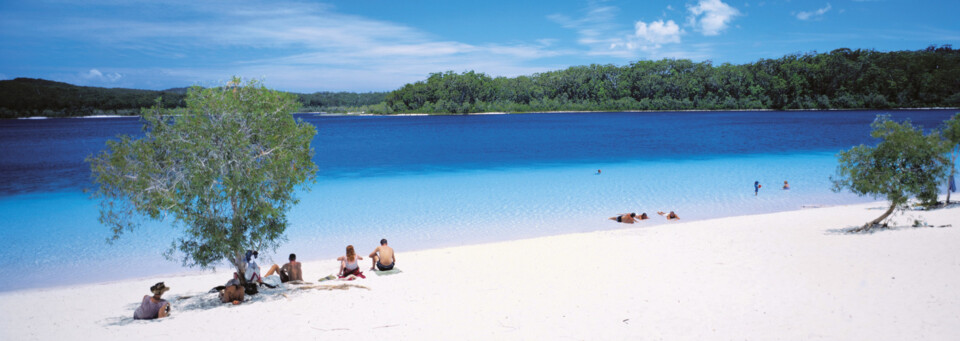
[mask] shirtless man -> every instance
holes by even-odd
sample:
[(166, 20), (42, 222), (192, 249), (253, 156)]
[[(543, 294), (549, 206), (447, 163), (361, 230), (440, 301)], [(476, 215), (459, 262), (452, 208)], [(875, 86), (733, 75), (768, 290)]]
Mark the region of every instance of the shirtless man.
[(614, 217), (610, 217), (609, 220), (614, 220), (620, 223), (625, 223), (632, 224), (639, 220), (644, 220), (649, 219), (646, 213), (640, 215), (636, 215), (635, 213), (624, 213)]
[(232, 279), (227, 282), (224, 289), (219, 294), (221, 302), (226, 303), (231, 303), (235, 305), (241, 304), (244, 300), (245, 292), (243, 287), (238, 279)]
[(380, 244), (369, 256), (372, 261), (372, 265), (371, 270), (376, 270), (383, 271), (392, 270), (395, 264), (395, 256), (394, 251), (391, 247), (387, 245), (387, 239), (381, 239)]
[(273, 264), (264, 277), (267, 277), (275, 273), (279, 275), (282, 283), (286, 283), (290, 281), (303, 281), (302, 276), (301, 263), (296, 260), (296, 255), (292, 253), (289, 256), (289, 262), (281, 267), (275, 264)]

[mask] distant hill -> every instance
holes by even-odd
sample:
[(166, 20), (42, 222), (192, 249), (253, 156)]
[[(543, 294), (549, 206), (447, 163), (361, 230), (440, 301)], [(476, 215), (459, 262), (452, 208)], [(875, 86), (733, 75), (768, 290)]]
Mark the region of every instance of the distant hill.
[[(10, 118), (34, 116), (61, 117), (101, 114), (135, 115), (139, 113), (141, 108), (153, 106), (158, 97), (162, 97), (162, 106), (168, 108), (181, 107), (185, 105), (184, 99), (189, 88), (185, 87), (162, 90), (146, 90), (119, 88), (88, 87), (41, 79), (17, 78), (12, 80), (0, 80), (0, 118)], [(303, 111), (329, 111), (333, 112), (346, 111), (356, 107), (381, 103), (386, 97), (386, 92), (357, 93), (345, 92), (318, 92), (311, 94), (296, 94), (303, 105)]]
[(185, 92), (173, 91), (174, 89), (161, 91), (77, 86), (66, 83), (30, 78), (15, 78), (17, 79), (0, 81), (0, 117), (7, 118), (30, 116), (77, 116), (97, 114), (137, 114), (142, 107), (152, 106), (158, 97), (163, 97), (163, 107), (175, 107), (184, 105)]

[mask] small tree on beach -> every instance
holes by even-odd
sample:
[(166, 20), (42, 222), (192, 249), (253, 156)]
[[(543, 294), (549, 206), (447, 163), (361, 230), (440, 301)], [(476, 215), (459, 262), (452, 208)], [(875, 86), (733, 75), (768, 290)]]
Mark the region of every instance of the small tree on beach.
[[(956, 113), (954, 117), (944, 122), (944, 126), (942, 132), (943, 137), (948, 145), (948, 150), (950, 151), (949, 176), (952, 180), (956, 172), (955, 166), (958, 155), (960, 152), (960, 113)], [(946, 204), (950, 205), (950, 188), (947, 189)]]
[(196, 87), (189, 89), (184, 110), (163, 109), (158, 105), (141, 111), (145, 134), (139, 139), (123, 136), (107, 143), (107, 149), (87, 158), (97, 188), (92, 196), (100, 202), (100, 222), (112, 228), (114, 241), (126, 231), (132, 231), (145, 218), (152, 220), (172, 219), (174, 227), (182, 228), (182, 235), (174, 240), (165, 255), (169, 260), (181, 259), (185, 266), (211, 267), (222, 260), (232, 262), (243, 279), (245, 250), (276, 249), (288, 224), (285, 211), (298, 202), (293, 189), (315, 178), (317, 167), (312, 160), (313, 151), (310, 144), (317, 131), (312, 125), (294, 119), (291, 114), (299, 108), (295, 95), (267, 89), (255, 79), (244, 84), (238, 77), (223, 87), (203, 89)]
[(924, 136), (922, 129), (914, 127), (908, 120), (901, 124), (890, 120), (889, 115), (879, 115), (872, 124), (871, 136), (881, 140), (875, 147), (860, 145), (839, 153), (836, 177), (831, 177), (834, 193), (846, 189), (860, 196), (871, 195), (875, 198), (884, 197), (890, 202), (890, 206), (881, 216), (854, 231), (865, 231), (877, 226), (897, 210), (905, 210), (909, 207), (908, 200), (914, 196), (925, 204), (936, 203), (938, 181), (945, 176), (947, 170), (944, 144), (936, 132)]

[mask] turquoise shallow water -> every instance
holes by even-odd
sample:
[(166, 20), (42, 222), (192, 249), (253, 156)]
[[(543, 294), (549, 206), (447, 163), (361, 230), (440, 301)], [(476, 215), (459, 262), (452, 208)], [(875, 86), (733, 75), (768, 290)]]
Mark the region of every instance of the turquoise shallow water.
[[(279, 263), (292, 251), (305, 260), (331, 258), (341, 254), (345, 245), (354, 243), (363, 254), (381, 238), (388, 238), (394, 247), (402, 251), (626, 227), (606, 219), (621, 212), (646, 212), (656, 217), (633, 227), (654, 228), (665, 222), (654, 212), (674, 210), (685, 220), (693, 220), (798, 209), (805, 205), (838, 205), (874, 200), (830, 191), (829, 177), (835, 169), (835, 151), (867, 138), (852, 139), (846, 135), (864, 133), (874, 113), (868, 112), (837, 118), (840, 126), (858, 127), (859, 133), (837, 128), (817, 114), (794, 115), (779, 126), (764, 115), (751, 124), (751, 114), (692, 116), (699, 122), (687, 123), (696, 134), (657, 136), (656, 129), (644, 132), (648, 137), (609, 131), (606, 127), (627, 124), (636, 119), (661, 127), (683, 124), (679, 117), (617, 114), (607, 116), (571, 115), (512, 115), (489, 119), (480, 117), (420, 118), (309, 118), (322, 134), (314, 142), (322, 172), (309, 192), (300, 192), (301, 203), (289, 212), (288, 241), (268, 257)], [(19, 275), (0, 278), (0, 291), (112, 280), (192, 270), (161, 256), (178, 231), (155, 221), (109, 245), (105, 241), (111, 233), (96, 222), (97, 206), (78, 189), (77, 180), (65, 181), (68, 185), (49, 185), (46, 177), (62, 178), (77, 163), (73, 154), (83, 154), (68, 148), (59, 171), (47, 176), (40, 170), (28, 177), (8, 176), (7, 193), (0, 196), (1, 239), (0, 267)], [(932, 125), (948, 117), (952, 112), (899, 113)], [(793, 136), (778, 138), (785, 131), (806, 131), (804, 139)], [(760, 181), (764, 188), (754, 197), (753, 182)], [(788, 192), (778, 189), (785, 179), (792, 185)], [(137, 122), (129, 122), (119, 130), (130, 131)], [(86, 141), (95, 150), (103, 142)], [(111, 136), (117, 122), (104, 129)], [(18, 162), (8, 156), (3, 167)], [(391, 155), (381, 160), (368, 155)], [(7, 134), (14, 128), (0, 127)], [(526, 133), (518, 140), (510, 136)]]

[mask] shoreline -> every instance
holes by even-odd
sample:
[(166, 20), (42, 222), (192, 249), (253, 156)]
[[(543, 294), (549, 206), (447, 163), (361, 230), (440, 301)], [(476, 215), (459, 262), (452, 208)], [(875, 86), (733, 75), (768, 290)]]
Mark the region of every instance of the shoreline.
[[(675, 223), (664, 221), (652, 211), (648, 211), (653, 219), (633, 225), (619, 224), (606, 220), (607, 214), (596, 214), (584, 217), (580, 216), (569, 217), (570, 220), (584, 220), (580, 218), (592, 220), (580, 226), (590, 226), (576, 231), (571, 231), (566, 229), (538, 232), (531, 236), (512, 237), (508, 236), (489, 237), (479, 240), (462, 242), (445, 239), (437, 245), (427, 246), (421, 243), (407, 248), (407, 252), (418, 252), (453, 247), (482, 245), (520, 240), (555, 237), (569, 234), (611, 231), (634, 227), (656, 228)], [(160, 266), (176, 267), (152, 274), (145, 274), (121, 278), (112, 278), (101, 281), (63, 281), (53, 285), (37, 287), (15, 287), (10, 291), (0, 286), (0, 295), (20, 291), (59, 289), (70, 287), (88, 285), (102, 285), (135, 280), (165, 277), (199, 276), (215, 273), (217, 271), (183, 267), (176, 261), (169, 261), (154, 257)], [(681, 222), (692, 222), (770, 214), (864, 204), (862, 200), (858, 202), (831, 202), (826, 200), (804, 202), (790, 207), (783, 206), (768, 210), (760, 210), (750, 214), (738, 214), (726, 212), (705, 216), (683, 214), (683, 210), (678, 211), (685, 219)], [(302, 262), (313, 262), (326, 261), (332, 258), (305, 253), (303, 245), (295, 247), (292, 241), (278, 247), (278, 252), (271, 255), (274, 261), (282, 261), (287, 258), (280, 250), (302, 250), (297, 253)], [(73, 192), (54, 192), (52, 193), (35, 193), (19, 194), (5, 199), (17, 202), (26, 199), (35, 200), (40, 202), (59, 199), (64, 195), (87, 197), (81, 193)], [(220, 272), (232, 272), (230, 265), (225, 263), (215, 267)], [(133, 235), (125, 237), (124, 242), (131, 242), (138, 238), (148, 238), (143, 235)], [(305, 235), (291, 235), (289, 228), (285, 235), (295, 239), (304, 239)], [(87, 262), (88, 266), (105, 267), (102, 262)], [(30, 271), (30, 269), (17, 265), (15, 271)], [(325, 253), (329, 254), (331, 247), (327, 244)], [(835, 193), (829, 193), (830, 197), (835, 197)], [(778, 190), (770, 196), (779, 194)], [(332, 252), (335, 256), (338, 252)]]
[[(239, 306), (218, 304), (209, 289), (226, 281), (231, 270), (209, 273), (157, 276), (110, 282), (0, 293), (0, 308), (8, 312), (0, 321), (0, 338), (21, 340), (84, 337), (101, 339), (229, 337), (403, 339), (524, 339), (563, 338), (588, 339), (811, 339), (952, 339), (960, 336), (960, 306), (960, 256), (954, 249), (960, 241), (960, 206), (930, 211), (909, 211), (894, 218), (895, 227), (864, 234), (847, 234), (842, 231), (875, 218), (884, 202), (867, 203), (644, 226), (643, 222), (614, 229), (407, 252), (396, 244), (399, 274), (381, 277), (369, 271), (366, 256), (361, 264), (368, 278), (350, 282), (316, 283), (316, 279), (336, 271), (338, 263), (332, 259), (304, 262), (304, 279), (328, 289), (265, 291)], [(161, 280), (173, 289), (163, 296), (172, 302), (172, 317), (155, 321), (133, 321), (132, 313), (150, 285)], [(946, 227), (909, 227), (915, 220)], [(369, 246), (358, 246), (364, 257)], [(65, 312), (51, 320), (50, 312)], [(237, 321), (259, 321), (256, 325)]]
[[(297, 112), (292, 114), (313, 115), (323, 117), (332, 117), (347, 116), (352, 117), (375, 116), (395, 116), (399, 117), (412, 116), (416, 117), (423, 116), (461, 116), (484, 115), (542, 114), (565, 113), (652, 113), (660, 112), (664, 113), (679, 112), (801, 112), (814, 112), (818, 111), (831, 112), (854, 111), (883, 111), (888, 110), (892, 111), (915, 110), (960, 110), (960, 107), (922, 107), (918, 108), (894, 108), (884, 109), (860, 108), (803, 109), (697, 109), (675, 110), (637, 110), (615, 111), (543, 111), (521, 112), (486, 112), (464, 113), (411, 113), (389, 114), (355, 113)], [(19, 120), (35, 120), (65, 118), (125, 118), (140, 117), (140, 115), (102, 115), (70, 116), (34, 116), (9, 118)]]

